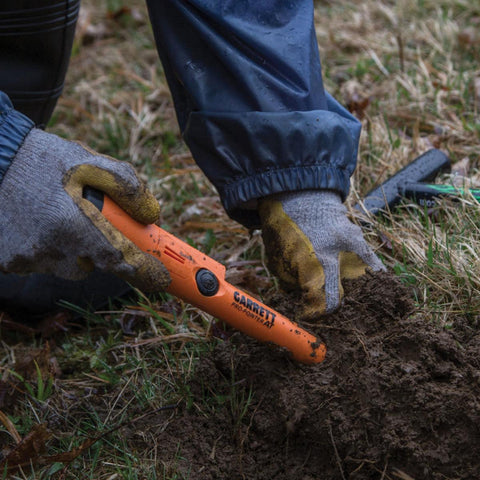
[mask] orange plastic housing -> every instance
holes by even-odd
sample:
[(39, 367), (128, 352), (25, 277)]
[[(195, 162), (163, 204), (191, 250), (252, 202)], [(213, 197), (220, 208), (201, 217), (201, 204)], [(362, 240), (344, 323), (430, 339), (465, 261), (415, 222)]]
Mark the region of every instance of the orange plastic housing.
[[(305, 364), (311, 364), (323, 362), (326, 352), (325, 345), (313, 335), (301, 328), (295, 323), (245, 292), (225, 281), (225, 266), (203, 253), (192, 247), (156, 225), (144, 225), (134, 220), (109, 198), (105, 196), (102, 212), (111, 223), (142, 250), (158, 258), (168, 270), (172, 280), (167, 291), (219, 319), (245, 334), (264, 342), (272, 342), (289, 350), (295, 360)], [(201, 293), (197, 283), (197, 272), (206, 270), (212, 273), (207, 273), (207, 286), (212, 290), (206, 295)], [(211, 274), (219, 281), (217, 287), (215, 281)]]

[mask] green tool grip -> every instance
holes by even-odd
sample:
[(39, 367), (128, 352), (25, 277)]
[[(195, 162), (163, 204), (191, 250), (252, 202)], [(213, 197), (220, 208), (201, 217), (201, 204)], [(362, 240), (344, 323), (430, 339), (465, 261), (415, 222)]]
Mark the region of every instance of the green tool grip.
[(442, 184), (430, 184), (414, 182), (408, 182), (399, 186), (399, 194), (403, 197), (410, 199), (422, 206), (432, 207), (436, 204), (435, 200), (442, 197), (447, 197), (454, 198), (462, 196), (469, 192), (476, 200), (480, 201), (480, 189), (469, 189)]

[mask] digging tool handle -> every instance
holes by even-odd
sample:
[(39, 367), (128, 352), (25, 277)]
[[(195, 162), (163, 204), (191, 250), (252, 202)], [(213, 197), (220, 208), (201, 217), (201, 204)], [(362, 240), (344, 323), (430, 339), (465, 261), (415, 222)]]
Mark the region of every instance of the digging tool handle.
[(433, 180), (440, 171), (447, 169), (450, 165), (450, 161), (446, 154), (439, 150), (435, 149), (431, 149), (418, 157), (375, 189), (368, 193), (363, 201), (363, 206), (356, 205), (355, 208), (366, 211), (374, 215), (378, 213), (382, 210), (390, 209), (396, 205), (401, 199), (400, 189), (405, 183), (409, 182), (413, 183), (426, 182)]
[(225, 266), (155, 225), (144, 225), (134, 220), (108, 197), (90, 188), (85, 188), (84, 197), (91, 201), (113, 225), (142, 250), (158, 258), (168, 270), (172, 280), (167, 291), (228, 324), (240, 331), (263, 342), (271, 342), (287, 349), (295, 360), (307, 364), (322, 363), (327, 349), (315, 336), (301, 328), (295, 323), (245, 292), (225, 281)]

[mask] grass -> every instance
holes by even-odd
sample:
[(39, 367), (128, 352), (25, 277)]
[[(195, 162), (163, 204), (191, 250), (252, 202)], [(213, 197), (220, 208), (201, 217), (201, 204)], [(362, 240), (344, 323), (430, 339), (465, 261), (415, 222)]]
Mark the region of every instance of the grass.
[[(438, 180), (447, 183), (463, 178), (474, 186), (479, 186), (480, 133), (479, 6), (466, 0), (444, 1), (356, 2), (345, 0), (337, 2), (316, 2), (316, 24), (327, 89), (363, 120), (358, 167), (353, 178), (349, 206), (421, 153), (434, 146), (445, 151), (458, 167), (456, 176), (445, 176)], [(264, 266), (264, 255), (259, 233), (251, 234), (225, 216), (215, 191), (193, 161), (179, 134), (172, 102), (155, 49), (144, 3), (100, 2), (84, 1), (65, 90), (48, 130), (70, 139), (77, 139), (106, 154), (132, 162), (162, 203), (162, 226), (229, 266), (230, 280), (261, 295), (276, 288)], [(147, 297), (139, 292), (123, 305), (104, 312), (76, 311), (77, 317), (67, 319), (67, 331), (40, 338), (19, 332), (4, 332), (0, 349), (1, 386), (14, 384), (16, 390), (3, 398), (4, 410), (19, 435), (24, 438), (36, 423), (48, 422), (53, 435), (47, 443), (49, 456), (68, 451), (142, 414), (189, 399), (188, 388), (182, 380), (192, 374), (197, 357), (210, 346), (209, 316), (168, 296)], [(414, 287), (416, 301), (425, 318), (449, 329), (458, 320), (478, 323), (480, 308), (480, 212), (478, 202), (467, 195), (457, 201), (442, 200), (437, 207), (427, 210), (408, 203), (382, 217), (365, 219), (364, 233), (389, 267), (404, 281)], [(0, 478), (43, 479), (56, 475), (68, 479), (94, 479), (181, 478), (172, 465), (161, 466), (161, 446), (146, 431), (123, 428), (105, 435), (69, 463), (59, 462), (26, 468), (12, 475), (0, 473)], [(252, 393), (233, 385), (226, 401), (231, 402), (232, 420), (239, 429)], [(149, 427), (160, 429), (169, 419), (168, 409), (151, 418)], [(6, 425), (0, 432), (0, 445), (12, 444)]]

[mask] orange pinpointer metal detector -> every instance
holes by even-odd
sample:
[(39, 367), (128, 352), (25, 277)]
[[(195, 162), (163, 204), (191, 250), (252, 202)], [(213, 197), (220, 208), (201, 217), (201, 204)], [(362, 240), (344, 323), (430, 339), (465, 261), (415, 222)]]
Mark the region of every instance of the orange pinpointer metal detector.
[(166, 291), (230, 325), (240, 331), (263, 342), (272, 342), (289, 350), (295, 360), (305, 364), (313, 364), (323, 362), (326, 352), (326, 346), (312, 335), (287, 318), (226, 281), (224, 266), (156, 225), (144, 225), (134, 220), (108, 197), (97, 191), (86, 187), (84, 197), (91, 201), (113, 225), (142, 250), (158, 258), (168, 270), (172, 280)]

